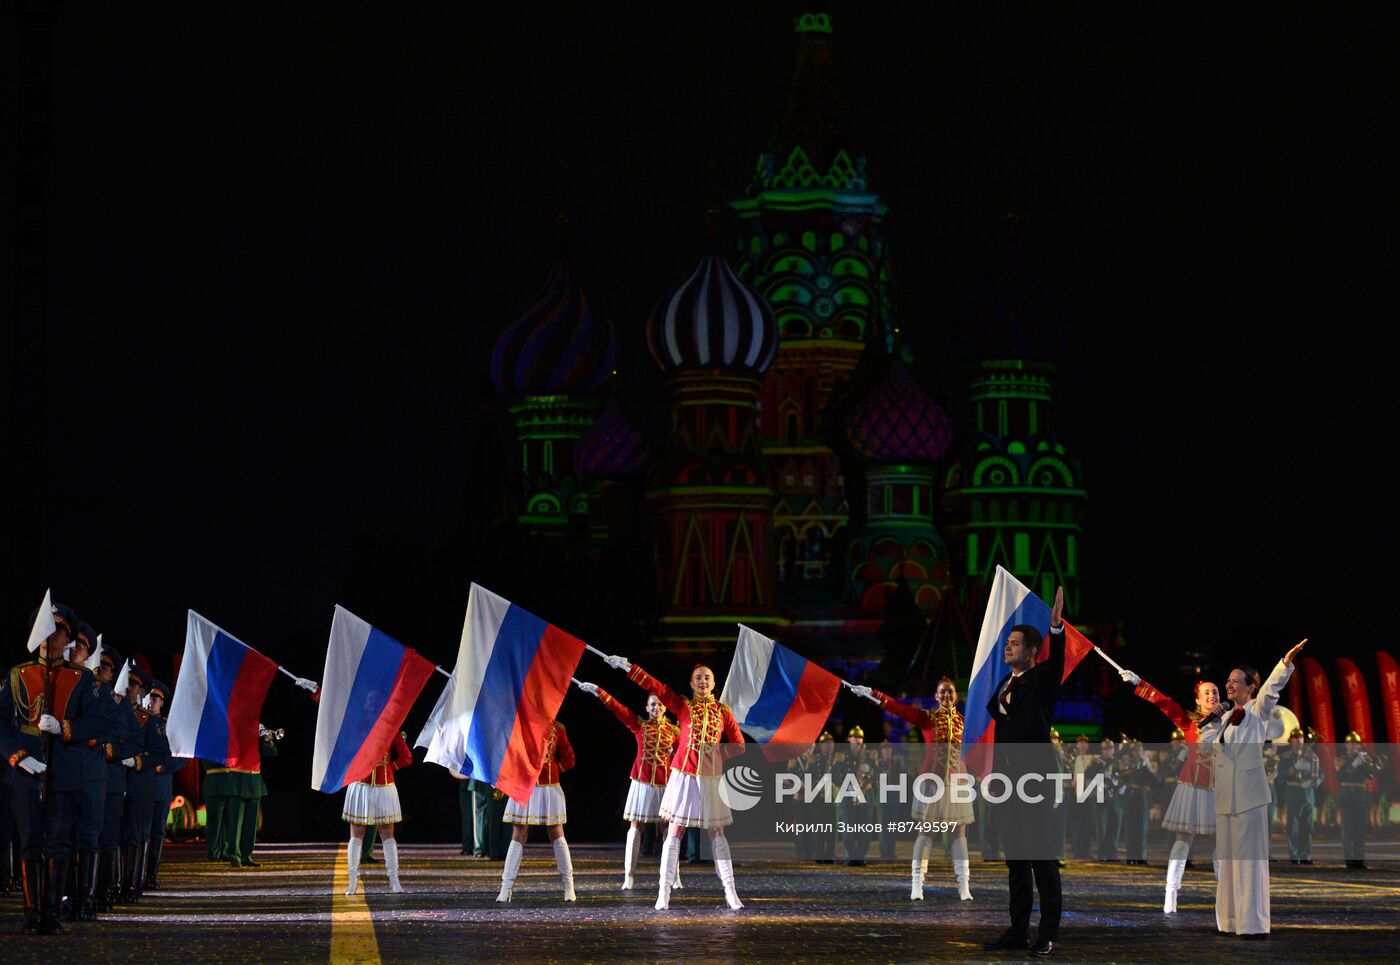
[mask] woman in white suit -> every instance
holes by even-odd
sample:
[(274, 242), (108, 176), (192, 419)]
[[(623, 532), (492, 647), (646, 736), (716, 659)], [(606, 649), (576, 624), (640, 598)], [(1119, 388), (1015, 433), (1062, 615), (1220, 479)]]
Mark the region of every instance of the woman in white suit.
[(1226, 680), (1226, 704), (1215, 703), (1201, 735), (1201, 743), (1215, 748), (1214, 792), (1216, 817), (1216, 852), (1220, 862), (1217, 883), (1216, 915), (1218, 932), (1256, 939), (1266, 938), (1270, 930), (1267, 814), (1271, 796), (1265, 775), (1263, 751), (1273, 710), (1293, 670), (1293, 659), (1306, 643), (1306, 638), (1290, 650), (1260, 687), (1259, 673), (1245, 664), (1234, 669)]

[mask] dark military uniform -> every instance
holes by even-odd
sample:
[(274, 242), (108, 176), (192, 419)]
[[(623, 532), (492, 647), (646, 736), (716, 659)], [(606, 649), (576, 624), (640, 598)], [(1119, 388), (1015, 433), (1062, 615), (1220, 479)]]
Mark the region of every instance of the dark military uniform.
[[(69, 897), (68, 918), (74, 921), (95, 919), (97, 910), (96, 891), (100, 837), (105, 812), (107, 769), (104, 748), (117, 724), (116, 710), (109, 702), (110, 687), (93, 676), (102, 693), (98, 705), (106, 719), (105, 733), (84, 741), (83, 779), (77, 818), (74, 824), (72, 844), (78, 855), (66, 892)], [(79, 622), (78, 637), (90, 653), (96, 650), (96, 634), (88, 624)], [(69, 663), (74, 669), (87, 670), (84, 666)]]
[[(110, 727), (109, 717), (101, 703), (101, 686), (89, 670), (42, 657), (11, 669), (0, 691), (0, 750), (11, 765), (6, 777), (11, 789), (14, 818), (19, 832), (21, 868), (24, 886), (27, 930), (33, 930), (39, 916), (38, 929), (45, 933), (62, 930), (58, 920), (59, 904), (72, 854), (74, 821), (96, 826), (97, 816), (86, 812), (85, 782), (92, 769), (88, 741), (106, 740)], [(25, 757), (48, 761), (48, 773), (32, 776), (18, 766)], [(59, 721), (60, 733), (53, 735), (40, 730), (41, 719), (47, 712)], [(40, 859), (46, 859), (43, 908), (37, 908)], [(76, 621), (68, 609), (55, 607), (55, 622), (63, 619), (70, 632)], [(92, 848), (96, 847), (95, 831), (91, 836)]]
[(1101, 756), (1085, 769), (1084, 778), (1086, 787), (1101, 774), (1103, 778), (1102, 801), (1094, 800), (1094, 817), (1098, 841), (1097, 858), (1101, 861), (1117, 861), (1122, 819), (1122, 785), (1119, 770), (1112, 757), (1106, 758)]
[[(818, 792), (808, 806), (808, 820), (815, 826), (830, 826), (829, 830), (825, 828), (811, 831), (811, 844), (813, 859), (818, 863), (834, 863), (836, 847), (836, 837), (835, 826), (837, 815), (835, 803), (836, 788), (834, 775), (830, 792), (832, 803), (828, 803), (826, 794)], [(832, 736), (823, 732), (818, 742), (818, 747), (808, 771), (815, 792), (823, 776), (832, 775), (835, 764), (834, 744)], [(834, 749), (829, 753), (821, 749), (823, 744)]]
[[(246, 867), (255, 866), (252, 856), (259, 816), (260, 802), (267, 793), (267, 788), (260, 771), (260, 764), (257, 770), (245, 769), (211, 768), (209, 774), (223, 773), (227, 782), (228, 805), (223, 824), (223, 838), (221, 850), (231, 865)], [(263, 736), (260, 740), (260, 758), (264, 759), (278, 756), (277, 743)]]
[[(121, 832), (127, 782), (127, 769), (121, 762), (135, 755), (139, 750), (128, 742), (128, 721), (134, 719), (123, 698), (113, 694), (110, 684), (103, 683), (103, 699), (111, 702), (111, 729), (107, 740), (101, 747), (107, 774), (101, 828), (98, 841), (99, 853), (98, 879), (96, 885), (96, 911), (103, 912), (111, 910), (116, 901), (119, 881)], [(105, 647), (100, 660), (105, 672), (114, 677), (122, 662), (120, 655), (111, 647)]]
[(1290, 744), (1281, 755), (1276, 783), (1286, 815), (1287, 840), (1291, 862), (1296, 863), (1311, 862), (1313, 827), (1315, 808), (1315, 789), (1321, 781), (1321, 766), (1317, 754), (1305, 745), (1295, 747)]
[[(1365, 783), (1379, 770), (1372, 758), (1359, 748), (1359, 740), (1353, 732), (1346, 736), (1348, 746), (1336, 767), (1338, 781), (1337, 808), (1341, 824), (1342, 854), (1346, 868), (1365, 868), (1365, 840), (1368, 824), (1369, 794)], [(1358, 745), (1354, 751), (1351, 745)]]
[[(128, 769), (126, 803), (122, 834), (122, 876), (121, 901), (137, 903), (142, 895), (145, 873), (146, 849), (150, 834), (158, 769), (168, 765), (170, 751), (162, 718), (151, 716), (144, 708), (132, 707), (129, 694), (123, 705), (128, 709), (128, 743), (137, 751), (130, 756), (134, 764)], [(150, 682), (144, 673), (132, 667), (132, 679), (139, 679), (143, 687)]]
[[(167, 753), (165, 762), (154, 767), (152, 821), (148, 839), (143, 882), (144, 890), (159, 890), (158, 873), (173, 794), (173, 775), (185, 767), (190, 759), (174, 757)], [(159, 693), (163, 701), (163, 709), (169, 705), (170, 697), (169, 687), (157, 680), (152, 686), (152, 693)], [(167, 721), (163, 713), (158, 716), (162, 730), (166, 727)]]
[(508, 851), (511, 835), (503, 819), (507, 803), (507, 798), (486, 782), (469, 779), (473, 796), (480, 853), (492, 860), (504, 860)]
[[(873, 753), (863, 747), (849, 746), (836, 758), (832, 771), (833, 794), (838, 797), (837, 812), (838, 820), (849, 827), (841, 835), (846, 864), (859, 866), (864, 865), (870, 842), (870, 832), (851, 830), (850, 826), (860, 826), (873, 823), (876, 773)], [(844, 795), (849, 777), (854, 777), (854, 786), (860, 790), (861, 798)]]
[(1146, 865), (1148, 828), (1150, 807), (1156, 785), (1156, 776), (1142, 756), (1139, 744), (1130, 745), (1127, 758), (1119, 770), (1123, 786), (1122, 801), (1122, 817), (1126, 840), (1126, 864)]

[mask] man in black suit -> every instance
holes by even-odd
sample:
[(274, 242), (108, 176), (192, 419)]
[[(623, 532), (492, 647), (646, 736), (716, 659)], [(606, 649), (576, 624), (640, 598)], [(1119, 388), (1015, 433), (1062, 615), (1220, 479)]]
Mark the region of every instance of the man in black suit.
[[(1050, 738), (1051, 722), (1065, 666), (1065, 641), (1062, 622), (1063, 588), (1056, 591), (1047, 642), (1038, 627), (1022, 624), (1011, 628), (1004, 645), (1003, 659), (1011, 672), (1001, 681), (987, 707), (994, 723), (994, 772), (1008, 778), (1011, 793), (1004, 803), (995, 804), (1008, 868), (1011, 928), (984, 948), (1027, 950), (1040, 957), (1054, 954), (1061, 911), (1061, 890), (1055, 838), (1055, 796), (1058, 785), (1051, 780), (1024, 782), (1025, 800), (1016, 788), (1022, 775), (1051, 775), (1063, 770)], [(1041, 913), (1036, 942), (1028, 941), (1029, 920), (1036, 889), (1040, 894)], [(1043, 663), (1036, 663), (1041, 647), (1048, 644), (1049, 656)]]

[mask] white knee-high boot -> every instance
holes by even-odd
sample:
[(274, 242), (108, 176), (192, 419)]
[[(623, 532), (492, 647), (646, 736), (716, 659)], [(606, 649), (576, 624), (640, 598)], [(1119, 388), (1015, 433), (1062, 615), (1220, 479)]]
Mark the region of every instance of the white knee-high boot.
[(1177, 913), (1177, 900), (1186, 861), (1189, 855), (1189, 846), (1186, 842), (1178, 840), (1171, 847), (1167, 868), (1163, 912), (1167, 914)]
[(923, 888), (928, 862), (928, 853), (932, 843), (930, 835), (920, 834), (915, 839), (911, 864), (911, 900), (924, 900)]
[(571, 902), (576, 900), (573, 871), (570, 851), (567, 841), (562, 836), (553, 840), (553, 848), (564, 891), (564, 901)]
[(363, 840), (352, 836), (347, 845), (347, 861), (348, 885), (345, 895), (356, 895), (358, 889), (360, 860)]
[(501, 888), (496, 900), (500, 902), (510, 902), (513, 895), (513, 885), (518, 873), (523, 855), (523, 846), (520, 842), (512, 840), (503, 867)]
[(970, 890), (970, 868), (967, 844), (965, 836), (958, 836), (951, 844), (951, 860), (959, 891), (959, 899), (965, 901), (973, 899)]
[(678, 839), (668, 834), (663, 845), (660, 865), (658, 898), (655, 905), (655, 910), (667, 910), (669, 906), (670, 892), (679, 862), (680, 843)]
[(391, 893), (400, 893), (404, 891), (399, 879), (399, 859), (397, 841), (393, 838), (383, 839), (383, 846), (385, 866), (389, 881)]
[(744, 906), (737, 895), (733, 865), (730, 849), (726, 838), (720, 836), (712, 839), (712, 846), (717, 876), (720, 880), (724, 888), (726, 901), (731, 910), (741, 910)]
[(624, 858), (624, 881), (620, 890), (631, 890), (634, 886), (634, 870), (640, 853), (641, 837), (638, 829), (634, 827), (629, 827), (626, 838)]

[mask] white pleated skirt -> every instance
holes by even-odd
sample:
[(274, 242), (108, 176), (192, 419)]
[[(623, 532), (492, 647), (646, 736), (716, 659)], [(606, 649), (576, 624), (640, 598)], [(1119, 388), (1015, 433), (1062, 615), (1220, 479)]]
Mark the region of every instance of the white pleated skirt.
[(1216, 826), (1213, 790), (1199, 788), (1187, 782), (1179, 781), (1163, 817), (1162, 826), (1165, 830), (1198, 834), (1214, 833)]
[(347, 789), (343, 808), (342, 819), (349, 823), (363, 825), (376, 825), (397, 824), (403, 821), (397, 788), (393, 784), (376, 786), (361, 782), (351, 783)]
[(722, 777), (718, 776), (697, 777), (672, 769), (659, 806), (659, 815), (662, 819), (685, 827), (708, 828), (724, 827), (733, 823), (732, 811), (719, 794), (719, 788)]
[(624, 806), (623, 820), (653, 823), (660, 820), (659, 810), (665, 788), (632, 779)]
[(922, 801), (917, 798), (913, 801), (912, 816), (916, 822), (955, 822), (960, 825), (967, 825), (975, 822), (975, 813), (971, 802), (956, 802), (951, 799), (951, 787), (945, 785), (942, 795), (936, 800), (927, 802)]
[(559, 785), (536, 785), (529, 799), (527, 806), (523, 808), (512, 799), (508, 801), (503, 818), (503, 822), (518, 825), (564, 825), (567, 820), (565, 795)]

